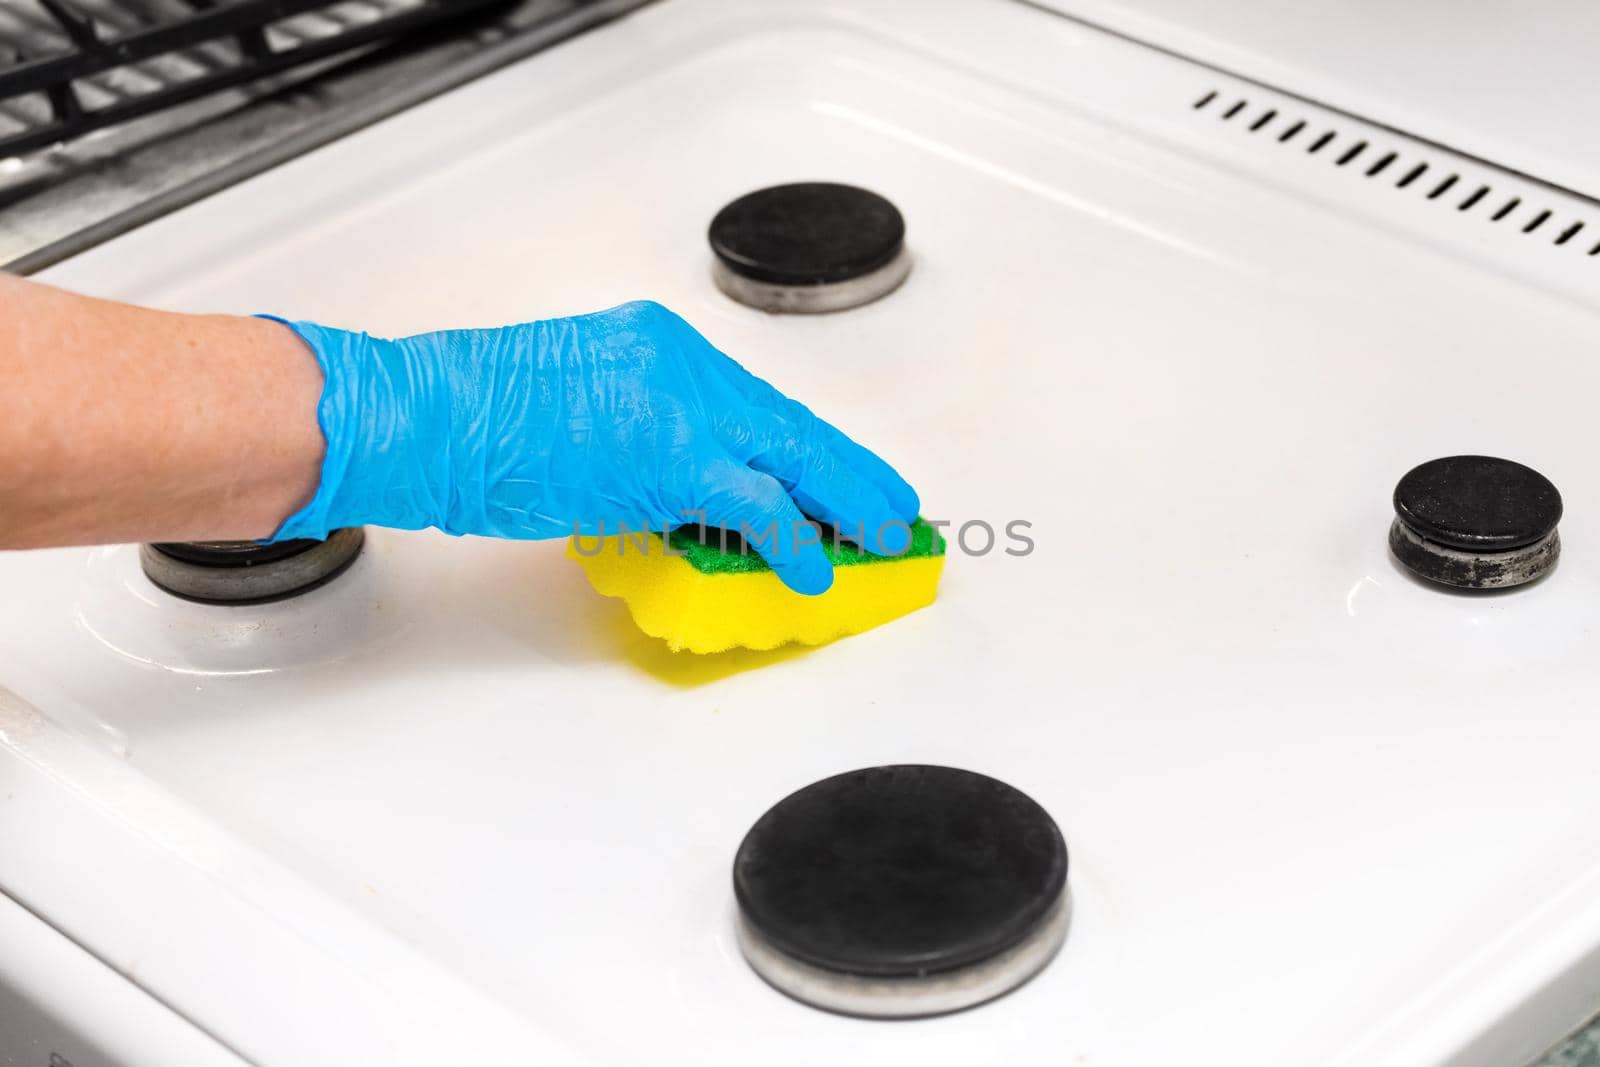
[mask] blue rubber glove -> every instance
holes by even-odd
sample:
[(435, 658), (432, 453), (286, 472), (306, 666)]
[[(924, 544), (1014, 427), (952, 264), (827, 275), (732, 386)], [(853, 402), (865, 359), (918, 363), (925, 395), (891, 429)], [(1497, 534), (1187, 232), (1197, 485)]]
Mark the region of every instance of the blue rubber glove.
[(720, 352), (677, 315), (652, 302), (633, 302), (604, 312), (494, 329), (442, 331), (392, 341), (307, 323), (286, 323), (312, 348), (326, 375), (318, 416), (327, 445), (320, 486), (312, 502), (285, 522), (272, 539), (321, 538), (334, 528), (363, 524), (526, 539), (616, 533), (619, 527), (659, 530), (695, 522), (741, 531), (791, 589), (808, 595), (826, 591), (833, 570), (803, 515), (823, 520), (882, 555), (905, 552), (918, 495), (887, 463)]

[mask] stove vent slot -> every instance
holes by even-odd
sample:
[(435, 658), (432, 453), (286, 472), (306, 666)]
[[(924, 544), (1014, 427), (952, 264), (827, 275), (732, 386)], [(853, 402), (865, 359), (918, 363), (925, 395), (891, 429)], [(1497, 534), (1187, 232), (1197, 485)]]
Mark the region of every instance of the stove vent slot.
[(1301, 150), (1310, 155), (1321, 155), (1329, 165), (1380, 185), (1389, 185), (1442, 205), (1450, 205), (1460, 214), (1477, 216), (1488, 224), (1502, 224), (1532, 238), (1548, 240), (1552, 248), (1572, 245), (1590, 257), (1600, 257), (1600, 239), (1591, 243), (1579, 236), (1600, 234), (1600, 224), (1589, 226), (1591, 219), (1557, 218), (1555, 209), (1524, 201), (1521, 195), (1467, 177), (1449, 165), (1416, 157), (1422, 153), (1406, 148), (1390, 148), (1372, 143), (1370, 134), (1352, 134), (1287, 112), (1281, 103), (1263, 103), (1212, 88), (1191, 102), (1191, 109), (1237, 128), (1242, 135), (1262, 137), (1267, 144)]

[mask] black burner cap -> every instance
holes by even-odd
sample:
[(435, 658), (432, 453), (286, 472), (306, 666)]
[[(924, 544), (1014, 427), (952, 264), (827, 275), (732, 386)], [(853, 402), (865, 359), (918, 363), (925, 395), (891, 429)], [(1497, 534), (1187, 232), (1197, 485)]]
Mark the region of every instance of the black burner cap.
[(844, 184), (809, 182), (770, 187), (745, 195), (723, 208), (711, 222), (709, 238), (714, 254), (733, 272), (754, 281), (791, 286), (811, 286), (850, 281), (885, 266), (901, 251), (906, 230), (902, 216), (890, 201), (868, 190)]
[(1406, 474), (1396, 486), (1393, 501), (1397, 516), (1420, 537), (1452, 548), (1476, 552), (1503, 552), (1530, 545), (1552, 533), (1564, 512), (1561, 496), (1554, 485), (1535, 470), (1510, 460), (1481, 456), (1451, 456), (1421, 464)]
[(893, 977), (942, 972), (979, 962), (1012, 948), (1036, 930), (1063, 896), (1068, 864), (1066, 845), (1053, 820), (1037, 803), (1010, 785), (974, 772), (928, 765), (892, 765), (847, 772), (806, 787), (780, 801), (755, 824), (740, 846), (734, 864), (734, 890), (746, 920), (782, 952), (801, 961), (841, 974)]

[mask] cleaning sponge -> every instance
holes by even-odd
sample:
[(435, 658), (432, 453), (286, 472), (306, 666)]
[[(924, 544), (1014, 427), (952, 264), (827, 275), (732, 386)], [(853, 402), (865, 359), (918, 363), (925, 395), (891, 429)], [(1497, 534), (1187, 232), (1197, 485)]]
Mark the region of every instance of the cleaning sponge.
[(571, 540), (567, 554), (582, 565), (592, 585), (600, 594), (624, 599), (636, 624), (648, 634), (665, 640), (673, 651), (712, 653), (738, 647), (763, 650), (794, 642), (813, 646), (866, 630), (932, 603), (944, 562), (945, 542), (934, 527), (919, 519), (911, 526), (911, 545), (901, 556), (875, 556), (825, 534), (822, 546), (834, 567), (834, 583), (828, 591), (812, 598), (789, 591), (758, 554), (745, 548), (736, 535), (693, 527), (673, 531), (665, 541), (660, 534)]

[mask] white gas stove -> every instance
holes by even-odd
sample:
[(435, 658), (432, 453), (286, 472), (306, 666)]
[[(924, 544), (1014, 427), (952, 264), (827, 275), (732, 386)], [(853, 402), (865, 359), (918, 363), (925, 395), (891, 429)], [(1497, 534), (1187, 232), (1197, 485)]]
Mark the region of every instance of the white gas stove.
[[(933, 607), (821, 650), (703, 659), (672, 655), (591, 590), (562, 548), (375, 530), (350, 570), (307, 595), (251, 608), (190, 604), (149, 584), (134, 546), (0, 554), (0, 975), (32, 1039), (17, 1064), (140, 1065), (815, 1063), (1514, 1067), (1600, 1007), (1600, 644), (1600, 358), (1600, 204), (1013, 0), (670, 0), (453, 92), (73, 258), (43, 278), (101, 295), (191, 310), (266, 311), (388, 334), (570, 314), (649, 296), (679, 311), (720, 347), (899, 463), (939, 519), (1032, 522), (1030, 556), (951, 554)], [(828, 1014), (787, 999), (756, 977), (737, 949), (729, 864), (746, 829), (784, 794), (841, 770), (906, 761), (969, 767), (1022, 788), (1054, 816), (1070, 849), (1071, 928), (1054, 962), (1010, 996), (956, 1015), (893, 1024)], [(754, 188), (805, 178), (859, 184), (889, 197), (906, 217), (911, 277), (884, 300), (832, 315), (772, 316), (733, 303), (713, 285), (705, 227), (720, 207)], [(1539, 583), (1497, 596), (1455, 594), (1411, 578), (1388, 554), (1391, 489), (1414, 464), (1453, 452), (1504, 455), (1539, 468), (1566, 496), (1563, 562)]]

